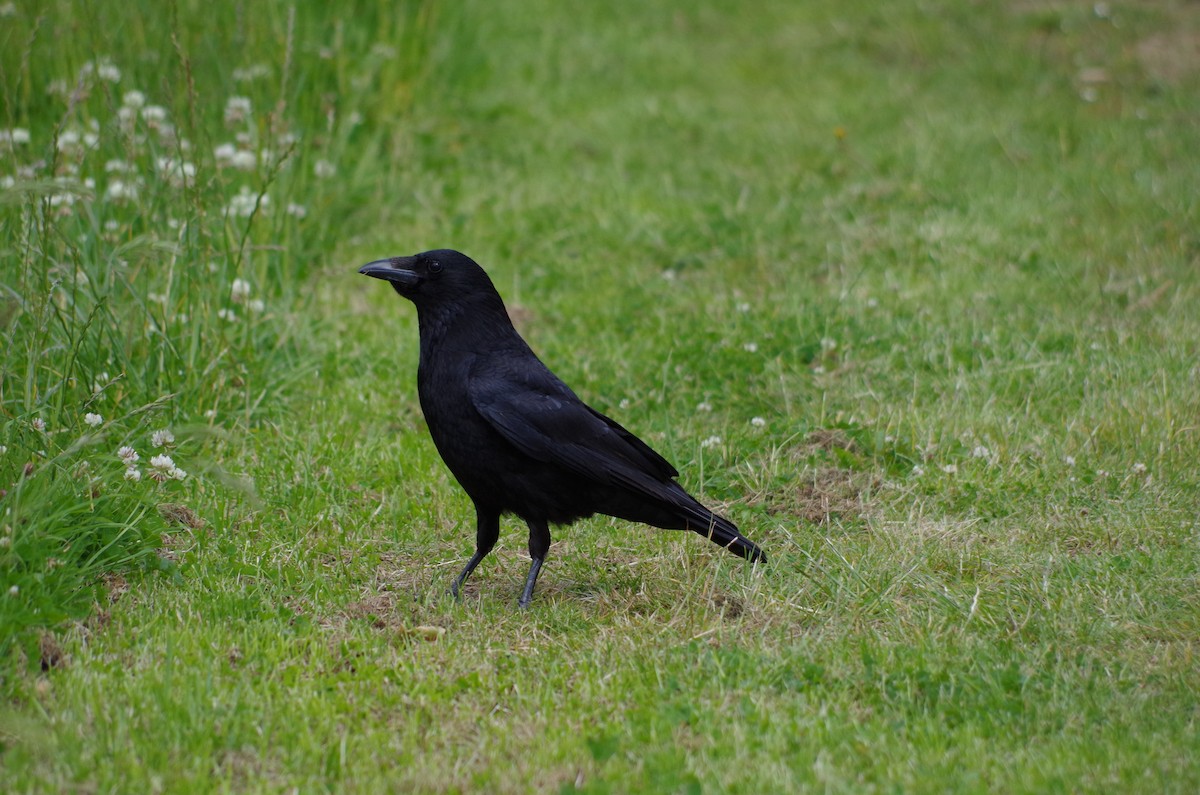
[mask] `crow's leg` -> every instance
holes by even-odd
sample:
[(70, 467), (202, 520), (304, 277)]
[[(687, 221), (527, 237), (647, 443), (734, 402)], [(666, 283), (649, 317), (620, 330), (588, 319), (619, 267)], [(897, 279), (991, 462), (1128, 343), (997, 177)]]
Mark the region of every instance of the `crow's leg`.
[(477, 520), (477, 530), (476, 551), (451, 586), (450, 593), (457, 598), (462, 584), (477, 566), (492, 550), (498, 538), (500, 512), (476, 506)]
[(534, 589), (538, 576), (551, 542), (551, 536), (547, 522), (540, 520), (526, 520), (530, 531), (529, 542), (529, 550), (532, 562), (523, 593), (519, 600), (519, 607), (528, 607), (531, 602)]

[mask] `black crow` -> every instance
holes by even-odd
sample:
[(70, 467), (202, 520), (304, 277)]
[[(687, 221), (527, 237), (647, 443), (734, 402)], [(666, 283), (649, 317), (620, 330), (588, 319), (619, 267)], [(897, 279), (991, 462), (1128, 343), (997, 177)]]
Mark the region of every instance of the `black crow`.
[(396, 292), (416, 304), (421, 346), (417, 382), (420, 403), (432, 438), (445, 463), (474, 503), (477, 521), (476, 550), (451, 587), (453, 595), (498, 540), (500, 515), (514, 513), (528, 524), (532, 563), (519, 604), (528, 607), (540, 569), (551, 544), (550, 524), (567, 524), (596, 512), (667, 529), (692, 530), (746, 559), (765, 562), (765, 554), (729, 521), (705, 508), (674, 480), (679, 474), (670, 463), (622, 426), (585, 404), (539, 360), (515, 329), (501, 299), (485, 271), (468, 256), (453, 250), (434, 250), (417, 255), (373, 261), (358, 272), (389, 282)]

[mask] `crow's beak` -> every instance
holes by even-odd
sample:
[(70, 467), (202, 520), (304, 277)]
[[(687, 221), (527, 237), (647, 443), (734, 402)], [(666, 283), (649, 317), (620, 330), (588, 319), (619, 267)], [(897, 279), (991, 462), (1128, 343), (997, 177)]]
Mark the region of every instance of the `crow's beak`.
[(410, 258), (404, 257), (373, 261), (361, 267), (358, 273), (391, 282), (400, 287), (414, 287), (421, 281), (420, 276), (415, 272), (407, 268)]

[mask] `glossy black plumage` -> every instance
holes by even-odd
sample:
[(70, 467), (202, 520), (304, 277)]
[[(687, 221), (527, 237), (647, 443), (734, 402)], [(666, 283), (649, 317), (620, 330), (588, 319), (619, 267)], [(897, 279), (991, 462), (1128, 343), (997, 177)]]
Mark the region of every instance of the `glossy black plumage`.
[(488, 275), (470, 258), (456, 251), (439, 250), (369, 263), (359, 272), (388, 282), (417, 307), (420, 336), (418, 394), (430, 433), (445, 463), (475, 504), (477, 519), (476, 551), (451, 588), (454, 592), (496, 544), (501, 513), (514, 513), (528, 523), (532, 565), (520, 603), (527, 606), (550, 543), (549, 524), (565, 524), (598, 512), (667, 529), (691, 529), (750, 561), (766, 561), (763, 551), (740, 533), (734, 524), (703, 507), (675, 481), (678, 473), (670, 463), (622, 426), (586, 405), (538, 359), (515, 329)]

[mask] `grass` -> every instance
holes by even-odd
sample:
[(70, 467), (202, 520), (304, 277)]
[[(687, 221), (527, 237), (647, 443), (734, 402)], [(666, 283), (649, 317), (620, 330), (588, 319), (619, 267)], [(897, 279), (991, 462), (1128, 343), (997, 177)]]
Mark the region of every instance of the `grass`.
[[(535, 5), (518, 14), (491, 3), (360, 3), (349, 13), (315, 4), (90, 4), (65, 1), (0, 5), (0, 276), (4, 346), (0, 359), (0, 757), (5, 791), (475, 791), (522, 792), (1195, 791), (1197, 784), (1198, 499), (1197, 278), (1196, 11), (1185, 4), (776, 3)], [(697, 539), (598, 517), (558, 532), (532, 610), (515, 608), (527, 564), (521, 530), (512, 520), (456, 605), (443, 592), (473, 547), (472, 509), (429, 443), (415, 395), (416, 329), (412, 307), (353, 271), (366, 260), (441, 246), (462, 248), (487, 267), (535, 350), (587, 400), (641, 434), (679, 466), (685, 486), (730, 515), (772, 558), (757, 571)], [(187, 477), (155, 480), (151, 457), (166, 454)], [(126, 479), (120, 446), (138, 451), (140, 480)]]

